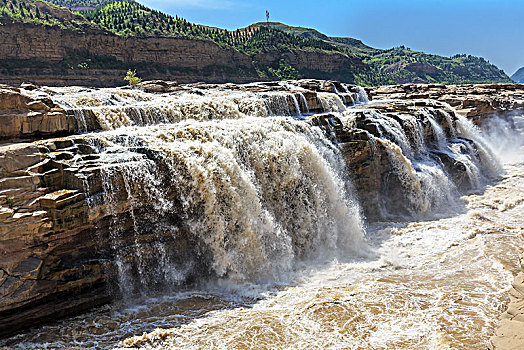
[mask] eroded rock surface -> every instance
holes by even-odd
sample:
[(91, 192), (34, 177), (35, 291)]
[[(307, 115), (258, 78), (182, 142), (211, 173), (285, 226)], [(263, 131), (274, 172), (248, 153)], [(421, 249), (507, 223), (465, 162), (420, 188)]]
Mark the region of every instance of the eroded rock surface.
[(477, 123), (481, 120), (492, 116), (505, 117), (524, 113), (524, 84), (490, 84), (470, 85), (418, 84), (406, 84), (400, 85), (375, 87), (366, 89), (371, 98), (376, 99), (433, 99), (445, 102), (452, 106), (460, 113)]
[[(428, 100), (381, 102), (346, 108), (364, 100), (361, 88), (332, 81), (303, 80), (288, 82), (271, 82), (244, 84), (200, 84), (182, 85), (159, 81), (143, 82), (138, 89), (79, 89), (63, 90), (25, 85), (20, 88), (0, 86), (0, 139), (11, 142), (0, 145), (0, 335), (108, 302), (117, 295), (137, 293), (143, 287), (161, 291), (163, 279), (175, 285), (213, 272), (213, 263), (208, 240), (188, 235), (188, 226), (209, 209), (202, 203), (188, 209), (184, 189), (168, 170), (178, 166), (183, 176), (201, 178), (184, 167), (182, 152), (147, 146), (147, 137), (162, 139), (192, 137), (204, 143), (210, 140), (207, 127), (186, 129), (134, 137), (127, 133), (105, 136), (87, 132), (116, 129), (121, 126), (153, 126), (159, 123), (185, 121), (189, 116), (202, 121), (209, 120), (286, 115), (305, 120), (304, 129), (318, 125), (342, 153), (361, 205), (368, 219), (398, 219), (389, 215), (393, 207), (401, 217), (427, 211), (432, 204), (417, 199), (422, 190), (420, 181), (406, 182), (405, 175), (415, 176), (413, 167), (402, 152), (432, 157), (450, 176), (459, 190), (472, 187), (462, 155), (473, 155), (478, 147), (469, 139), (456, 134), (458, 115), (445, 104)], [(159, 215), (155, 191), (148, 193), (148, 181), (163, 185), (162, 197), (173, 205)], [(132, 168), (134, 164), (154, 173), (154, 177), (135, 180), (144, 173), (122, 170), (125, 165)], [(123, 270), (133, 281), (124, 283), (128, 291), (115, 286)], [(454, 153), (442, 152), (442, 141), (458, 149)], [(308, 242), (299, 242), (295, 251), (306, 250)], [(270, 169), (277, 176), (281, 168), (275, 166)], [(128, 100), (143, 104), (129, 105)], [(160, 97), (162, 103), (153, 103)]]

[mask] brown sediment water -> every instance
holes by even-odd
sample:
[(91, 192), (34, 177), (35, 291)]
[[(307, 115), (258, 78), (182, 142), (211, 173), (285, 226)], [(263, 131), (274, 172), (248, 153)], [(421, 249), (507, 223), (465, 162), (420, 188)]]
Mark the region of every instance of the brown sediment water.
[(482, 193), (465, 196), (466, 208), (464, 213), (442, 219), (394, 225), (383, 224), (370, 228), (371, 244), (376, 248), (377, 258), (369, 261), (343, 262), (331, 262), (304, 275), (299, 283), (249, 307), (240, 307), (230, 310), (216, 311), (182, 326), (127, 339), (122, 344), (158, 349), (167, 348), (202, 349), (207, 348), (240, 349), (264, 348), (339, 349), (485, 349), (508, 300), (507, 294), (514, 276), (519, 271), (518, 258), (524, 247), (524, 163), (521, 158), (505, 165), (506, 173), (499, 182), (486, 188)]
[[(111, 227), (117, 288), (124, 301), (79, 316), (28, 331), (1, 341), (0, 346), (15, 348), (111, 348), (128, 346), (161, 349), (485, 349), (508, 299), (506, 294), (518, 269), (518, 257), (524, 245), (524, 156), (520, 148), (496, 147), (498, 140), (509, 139), (502, 124), (485, 135), (447, 106), (394, 114), (377, 109), (380, 101), (349, 109), (337, 94), (319, 93), (320, 104), (350, 131), (364, 115), (377, 131), (369, 137), (371, 148), (384, 150), (384, 159), (395, 174), (406, 210), (402, 213), (386, 199), (377, 206), (382, 222), (367, 222), (348, 174), (344, 158), (330, 134), (299, 116), (301, 107), (295, 95), (284, 92), (265, 93), (215, 91), (161, 95), (115, 89), (85, 90), (78, 88), (57, 88), (50, 94), (56, 103), (72, 110), (81, 125), (94, 116), (104, 131), (75, 136), (96, 151), (96, 162), (103, 180), (103, 194), (98, 198), (88, 198), (89, 210), (97, 210), (96, 201), (103, 201), (105, 210), (114, 217)], [(175, 234), (178, 229), (168, 220), (176, 210), (177, 220), (184, 220), (185, 229), (203, 248), (184, 264), (173, 263), (174, 248), (160, 241), (149, 247), (142, 243), (141, 234), (152, 227)], [(444, 155), (462, 166), (470, 191), (459, 189), (436, 154)], [(118, 221), (122, 201), (130, 208), (131, 229), (124, 230)], [(79, 155), (69, 161), (81, 171), (93, 165)], [(186, 276), (200, 273), (194, 266), (207, 267), (195, 284), (184, 285)], [(523, 141), (520, 130), (514, 137), (513, 147)], [(497, 159), (504, 159), (503, 172)]]

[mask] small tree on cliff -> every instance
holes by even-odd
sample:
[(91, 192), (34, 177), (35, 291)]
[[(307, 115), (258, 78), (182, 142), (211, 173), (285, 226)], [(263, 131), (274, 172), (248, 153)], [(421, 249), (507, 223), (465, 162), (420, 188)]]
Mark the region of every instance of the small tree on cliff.
[(136, 70), (133, 70), (129, 69), (127, 73), (126, 77), (124, 77), (124, 80), (128, 82), (130, 86), (134, 86), (138, 84), (142, 81), (142, 79), (136, 76)]

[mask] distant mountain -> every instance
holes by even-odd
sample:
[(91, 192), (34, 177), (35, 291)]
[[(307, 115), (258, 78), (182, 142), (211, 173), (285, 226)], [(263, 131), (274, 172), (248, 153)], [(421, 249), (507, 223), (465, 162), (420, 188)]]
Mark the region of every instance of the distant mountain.
[(0, 0), (0, 43), (0, 81), (15, 82), (24, 79), (35, 81), (56, 82), (56, 84), (84, 84), (113, 85), (121, 82), (120, 75), (128, 69), (137, 69), (137, 73), (144, 79), (176, 79), (182, 82), (198, 80), (212, 82), (305, 78), (333, 79), (364, 85), (378, 85), (404, 83), (507, 83), (511, 81), (505, 73), (482, 58), (466, 55), (445, 57), (418, 52), (402, 46), (386, 50), (371, 48), (355, 38), (328, 37), (314, 29), (288, 26), (281, 23), (259, 23), (234, 31), (194, 24), (182, 18), (166, 14), (133, 1), (81, 0), (52, 0), (48, 3), (38, 0)]
[(519, 83), (524, 83), (524, 67), (521, 68), (511, 76), (511, 79), (516, 82)]

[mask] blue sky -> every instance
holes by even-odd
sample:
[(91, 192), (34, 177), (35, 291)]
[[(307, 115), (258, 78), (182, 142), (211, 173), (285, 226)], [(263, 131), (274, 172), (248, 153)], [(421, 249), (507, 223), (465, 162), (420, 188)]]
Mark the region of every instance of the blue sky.
[(139, 0), (144, 4), (171, 14), (181, 16), (193, 22), (230, 29), (244, 27), (252, 23), (265, 20), (265, 10), (270, 10), (270, 20), (282, 22), (290, 25), (311, 27), (331, 36), (346, 36), (356, 38), (373, 47), (382, 48), (405, 45), (413, 49), (447, 56), (459, 53), (466, 53), (484, 57), (504, 70), (509, 76), (524, 65), (524, 0), (406, 0), (402, 1), (384, 0), (306, 0), (296, 1), (268, 0), (264, 1), (252, 0)]

